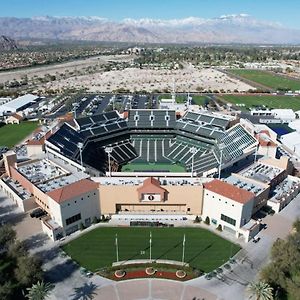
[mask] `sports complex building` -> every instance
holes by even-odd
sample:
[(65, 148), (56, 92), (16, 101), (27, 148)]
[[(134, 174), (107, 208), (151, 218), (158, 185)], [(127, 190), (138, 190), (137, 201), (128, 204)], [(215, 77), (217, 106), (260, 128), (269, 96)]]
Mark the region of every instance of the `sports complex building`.
[[(208, 216), (212, 227), (221, 225), (222, 229), (248, 241), (260, 230), (260, 224), (252, 217), (267, 204), (278, 212), (296, 196), (300, 189), (300, 184), (297, 178), (290, 176), (290, 165), (287, 158), (276, 159), (265, 157), (257, 161), (256, 157), (259, 141), (235, 117), (205, 112), (186, 112), (182, 117), (170, 110), (131, 110), (123, 117), (115, 111), (78, 119), (64, 123), (47, 135), (42, 144), (27, 142), (34, 156), (30, 160), (19, 162), (15, 153), (9, 151), (4, 158), (6, 174), (1, 177), (0, 186), (25, 212), (39, 206), (48, 213), (42, 218), (43, 230), (54, 240), (78, 230), (81, 224), (87, 226), (102, 215), (111, 217), (111, 224), (129, 225), (134, 221), (143, 222), (182, 223), (187, 224), (200, 215), (204, 221)], [(274, 190), (281, 192), (283, 196), (273, 199)], [(287, 186), (293, 187), (289, 192), (285, 190)], [(37, 145), (36, 151), (31, 149)]]

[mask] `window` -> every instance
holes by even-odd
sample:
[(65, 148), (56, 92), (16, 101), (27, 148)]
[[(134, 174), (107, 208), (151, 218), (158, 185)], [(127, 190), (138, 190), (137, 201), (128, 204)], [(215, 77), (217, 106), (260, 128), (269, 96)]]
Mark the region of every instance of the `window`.
[(233, 219), (225, 215), (221, 214), (221, 220), (222, 220), (234, 226), (236, 225), (236, 220)]
[(81, 215), (80, 213), (78, 214), (73, 216), (67, 219), (66, 220), (66, 225), (69, 225), (81, 219)]

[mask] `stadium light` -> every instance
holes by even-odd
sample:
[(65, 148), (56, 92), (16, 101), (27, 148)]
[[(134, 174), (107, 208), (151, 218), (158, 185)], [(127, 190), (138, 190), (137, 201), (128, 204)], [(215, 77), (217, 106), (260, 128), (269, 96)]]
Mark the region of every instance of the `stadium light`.
[(105, 147), (105, 151), (108, 155), (109, 167), (109, 175), (111, 178), (111, 154), (113, 149), (111, 148), (113, 147)]
[(78, 103), (74, 103), (72, 104), (74, 111), (74, 116), (76, 120), (77, 117), (76, 110), (80, 105)]
[(218, 179), (222, 178), (221, 177), (221, 171), (223, 156), (223, 148), (224, 147), (220, 148), (220, 159), (219, 166), (218, 175)]
[(83, 164), (82, 153), (83, 143), (79, 142), (77, 145), (79, 149), (80, 153), (80, 160), (82, 175), (83, 173)]
[(190, 150), (191, 155), (192, 153), (192, 158), (191, 156), (192, 160), (191, 173), (191, 177), (193, 177), (194, 169), (194, 157), (197, 152), (197, 148), (195, 147), (191, 147)]

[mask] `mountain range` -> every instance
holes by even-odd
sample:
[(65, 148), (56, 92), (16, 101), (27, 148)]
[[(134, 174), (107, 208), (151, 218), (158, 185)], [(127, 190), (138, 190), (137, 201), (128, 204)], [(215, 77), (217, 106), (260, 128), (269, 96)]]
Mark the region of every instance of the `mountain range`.
[(15, 39), (42, 39), (65, 40), (99, 41), (120, 42), (149, 43), (242, 43), (249, 44), (253, 43), (258, 44), (296, 44), (300, 43), (300, 30), (287, 28), (277, 23), (259, 20), (245, 14), (240, 14), (236, 15), (226, 15), (218, 18), (208, 19), (193, 17), (182, 19), (161, 20), (159, 19), (125, 19), (118, 22), (99, 17), (51, 17), (47, 16), (43, 17), (24, 18), (4, 17), (0, 17), (0, 35), (5, 35)]
[(4, 50), (5, 51), (14, 50), (18, 49), (18, 46), (16, 42), (12, 39), (6, 36), (2, 35), (0, 37), (0, 51)]

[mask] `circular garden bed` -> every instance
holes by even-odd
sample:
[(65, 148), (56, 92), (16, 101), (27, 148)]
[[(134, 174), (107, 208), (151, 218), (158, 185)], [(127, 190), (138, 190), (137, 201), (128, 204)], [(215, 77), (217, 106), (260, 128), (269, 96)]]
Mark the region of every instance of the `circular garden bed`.
[(181, 270), (177, 270), (176, 272), (176, 276), (181, 279), (185, 278), (187, 274), (186, 273), (185, 271)]
[(154, 275), (155, 274), (157, 270), (152, 267), (147, 267), (145, 270), (146, 274), (150, 276)]
[(114, 274), (116, 278), (123, 278), (126, 274), (127, 273), (123, 270), (116, 270)]

